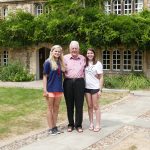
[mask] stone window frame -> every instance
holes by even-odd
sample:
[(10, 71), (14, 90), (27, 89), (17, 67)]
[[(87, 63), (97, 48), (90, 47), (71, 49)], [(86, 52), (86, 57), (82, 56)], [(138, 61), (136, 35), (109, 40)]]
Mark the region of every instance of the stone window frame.
[(5, 51), (0, 52), (0, 66), (8, 65), (8, 51), (7, 50), (3, 50)]
[(132, 58), (131, 51), (129, 50), (125, 50), (123, 53), (123, 71), (131, 71), (132, 67), (131, 64)]
[(112, 55), (112, 70), (115, 71), (120, 71), (121, 69), (121, 54), (119, 50), (118, 49), (114, 49), (116, 50), (113, 50)]
[(112, 13), (111, 12), (111, 2), (109, 1), (105, 1), (104, 4), (105, 8), (105, 12), (108, 14)]
[(121, 0), (117, 0), (113, 1), (113, 12), (118, 15), (121, 15), (122, 13), (122, 5)]
[[(103, 70), (110, 72), (119, 72), (117, 71), (125, 72), (129, 72), (133, 71), (142, 72), (143, 70), (143, 60), (144, 56), (143, 58), (144, 53), (142, 51), (129, 49), (124, 49), (114, 48), (116, 49), (112, 49), (108, 50), (110, 49), (105, 50), (105, 48), (102, 52), (102, 58)], [(119, 54), (119, 60), (117, 57), (117, 54)], [(125, 65), (127, 66), (126, 68), (124, 67)], [(117, 51), (118, 51), (118, 53), (114, 52)], [(126, 55), (127, 57), (124, 56)], [(126, 59), (126, 64), (125, 62)], [(116, 57), (114, 57), (115, 55)], [(117, 67), (114, 67), (115, 66)]]
[(134, 71), (143, 71), (143, 64), (142, 66), (143, 62), (143, 53), (141, 51), (135, 50), (134, 55)]
[(123, 7), (124, 5), (124, 10), (123, 10), (125, 15), (129, 15), (133, 13), (133, 11), (132, 6), (133, 8), (132, 4), (133, 6), (132, 0), (124, 0)]
[(42, 3), (36, 3), (34, 4), (35, 10), (35, 15), (38, 16), (44, 13), (44, 4)]
[[(108, 14), (113, 13), (119, 15), (123, 14), (126, 15), (130, 15), (131, 13), (138, 12), (142, 11), (144, 6), (144, 0), (108, 0), (107, 2), (106, 0), (104, 4), (105, 8), (105, 12)], [(121, 8), (121, 12), (119, 9)], [(127, 7), (127, 8), (124, 7), (128, 6)], [(130, 10), (129, 8), (130, 5)], [(118, 3), (119, 2), (121, 3)], [(119, 7), (120, 5), (120, 8)]]
[(34, 6), (34, 13), (37, 17), (38, 16), (44, 13), (47, 14), (49, 14), (51, 9), (46, 5), (44, 4), (46, 3), (35, 3)]
[(9, 6), (2, 6), (0, 9), (0, 17), (4, 19), (8, 16), (8, 10), (9, 12), (8, 7)]
[(110, 69), (111, 63), (110, 65), (111, 59), (110, 51), (108, 50), (103, 50), (103, 55), (102, 53), (103, 57), (103, 70), (110, 70), (111, 68)]
[(3, 15), (2, 13), (4, 19), (5, 18), (8, 16), (8, 7), (4, 7), (2, 10)]
[(143, 9), (143, 0), (135, 0), (134, 9), (135, 12), (141, 12)]

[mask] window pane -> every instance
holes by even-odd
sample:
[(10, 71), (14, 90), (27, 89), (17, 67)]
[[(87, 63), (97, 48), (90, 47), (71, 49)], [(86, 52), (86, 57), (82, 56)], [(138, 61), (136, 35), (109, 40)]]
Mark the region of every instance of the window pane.
[(135, 55), (134, 62), (135, 63), (134, 66), (134, 70), (137, 71), (142, 71), (142, 52), (140, 51), (135, 51)]
[(106, 51), (103, 51), (103, 68), (106, 70), (110, 69), (109, 65), (110, 67), (110, 52), (108, 50), (104, 50)]
[(118, 50), (114, 50), (116, 51), (113, 51), (113, 69), (116, 70), (120, 69), (120, 52)]
[(123, 63), (124, 61), (123, 67), (124, 71), (128, 71), (131, 70), (131, 54), (130, 50), (126, 50), (125, 52), (124, 50), (124, 57), (123, 55), (124, 60)]

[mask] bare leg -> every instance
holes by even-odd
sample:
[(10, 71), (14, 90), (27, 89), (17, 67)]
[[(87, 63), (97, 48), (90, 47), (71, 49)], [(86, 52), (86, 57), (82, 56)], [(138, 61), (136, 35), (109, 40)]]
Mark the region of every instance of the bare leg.
[(90, 124), (90, 128), (88, 129), (93, 130), (94, 126), (93, 128), (94, 125), (93, 120), (93, 105), (92, 98), (90, 93), (87, 93), (85, 94), (88, 107), (88, 111)]
[[(99, 130), (100, 128), (100, 123), (101, 117), (99, 103), (99, 99), (97, 93), (92, 95), (93, 107), (95, 112), (96, 118), (96, 122), (95, 131)], [(98, 130), (96, 130), (96, 129), (97, 129)]]
[(54, 98), (46, 98), (48, 108), (47, 106), (47, 119), (48, 125), (50, 129), (54, 127), (53, 113), (53, 106)]
[(56, 97), (53, 103), (54, 108), (53, 111), (53, 118), (54, 128), (56, 126), (58, 115), (59, 107), (61, 99), (61, 97)]

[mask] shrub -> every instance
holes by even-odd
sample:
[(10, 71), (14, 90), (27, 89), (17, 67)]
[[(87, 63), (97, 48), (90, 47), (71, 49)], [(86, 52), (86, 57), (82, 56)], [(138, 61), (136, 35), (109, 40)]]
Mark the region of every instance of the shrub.
[(135, 73), (131, 73), (127, 75), (115, 75), (111, 76), (105, 75), (104, 78), (104, 84), (105, 88), (111, 88), (126, 89), (134, 90), (139, 89), (143, 89), (150, 88), (150, 80), (145, 77), (143, 73), (137, 73), (133, 72)]
[(124, 82), (124, 77), (120, 75), (116, 75), (108, 76), (110, 75), (105, 75), (104, 78), (104, 86), (107, 88), (122, 88), (122, 84), (123, 85), (125, 81)]
[(125, 77), (125, 80), (128, 82), (125, 82), (123, 86), (126, 88), (133, 90), (137, 89), (141, 89), (150, 88), (150, 80), (149, 80), (145, 77), (143, 73), (133, 73), (129, 74), (129, 75)]
[(30, 74), (29, 73), (20, 62), (14, 62), (10, 63), (6, 66), (1, 67), (0, 72), (0, 80), (3, 81), (14, 81), (18, 82), (23, 81), (30, 81), (34, 79), (34, 75)]

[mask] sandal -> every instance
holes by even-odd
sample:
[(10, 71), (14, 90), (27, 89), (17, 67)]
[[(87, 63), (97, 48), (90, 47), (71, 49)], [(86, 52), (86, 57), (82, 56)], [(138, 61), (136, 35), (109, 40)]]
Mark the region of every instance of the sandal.
[(83, 129), (81, 127), (77, 127), (76, 129), (78, 133), (79, 131), (79, 133), (83, 132)]
[(100, 127), (94, 128), (93, 132), (94, 131), (95, 132), (98, 132), (102, 129)]
[(89, 129), (90, 131), (94, 130), (94, 126), (92, 125), (90, 125)]
[(70, 132), (74, 131), (73, 130), (73, 127), (72, 126), (68, 126), (68, 127), (67, 131)]

